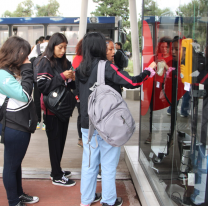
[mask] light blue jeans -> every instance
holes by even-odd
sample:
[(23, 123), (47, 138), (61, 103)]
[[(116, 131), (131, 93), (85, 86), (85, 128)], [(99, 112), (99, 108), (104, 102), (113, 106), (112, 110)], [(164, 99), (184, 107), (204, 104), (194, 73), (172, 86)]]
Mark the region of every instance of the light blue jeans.
[[(112, 206), (115, 202), (117, 197), (115, 180), (116, 174), (116, 169), (119, 161), (120, 155), (120, 147), (114, 147), (105, 142), (99, 135), (95, 129), (92, 139), (90, 143), (91, 157), (89, 155), (89, 144), (87, 144), (88, 138), (88, 129), (83, 129), (82, 127), (81, 132), (82, 130), (83, 152), (82, 164), (81, 179), (81, 203), (86, 205), (91, 203), (94, 201), (96, 189), (97, 181), (97, 177), (99, 170), (99, 164), (101, 164), (102, 188), (102, 198), (101, 203), (106, 203)], [(98, 145), (96, 149), (96, 142), (95, 138), (97, 134), (97, 139)], [(89, 157), (90, 159), (90, 168), (89, 165)]]

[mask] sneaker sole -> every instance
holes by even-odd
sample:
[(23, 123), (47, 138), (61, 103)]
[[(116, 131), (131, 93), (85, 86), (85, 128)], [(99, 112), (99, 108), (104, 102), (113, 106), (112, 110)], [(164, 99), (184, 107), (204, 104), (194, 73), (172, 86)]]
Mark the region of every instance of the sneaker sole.
[(74, 184), (68, 185), (61, 184), (53, 182), (52, 183), (53, 185), (60, 186), (70, 187), (76, 185), (76, 181)]
[(26, 202), (27, 201), (22, 201), (22, 203), (27, 204), (31, 204), (39, 202), (39, 197), (38, 200), (34, 201)]
[(99, 199), (92, 202), (93, 203), (99, 202), (102, 198), (101, 196)]
[(82, 148), (84, 147), (78, 144), (77, 145), (77, 146)]

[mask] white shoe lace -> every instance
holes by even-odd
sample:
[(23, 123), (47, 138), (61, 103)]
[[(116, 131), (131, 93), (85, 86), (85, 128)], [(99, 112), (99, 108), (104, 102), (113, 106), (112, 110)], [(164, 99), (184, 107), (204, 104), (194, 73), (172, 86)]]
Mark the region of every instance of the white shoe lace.
[(66, 181), (67, 183), (68, 179), (68, 178), (63, 175), (62, 179)]

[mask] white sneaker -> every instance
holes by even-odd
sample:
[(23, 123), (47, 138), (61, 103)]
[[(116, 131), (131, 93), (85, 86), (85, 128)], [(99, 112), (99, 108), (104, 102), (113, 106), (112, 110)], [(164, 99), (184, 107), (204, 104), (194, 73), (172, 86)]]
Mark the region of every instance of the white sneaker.
[(37, 125), (36, 129), (40, 129), (40, 122), (38, 122)]
[(102, 179), (101, 175), (99, 173), (97, 176), (97, 181), (101, 181)]
[(42, 130), (45, 131), (45, 125), (46, 124), (42, 123)]

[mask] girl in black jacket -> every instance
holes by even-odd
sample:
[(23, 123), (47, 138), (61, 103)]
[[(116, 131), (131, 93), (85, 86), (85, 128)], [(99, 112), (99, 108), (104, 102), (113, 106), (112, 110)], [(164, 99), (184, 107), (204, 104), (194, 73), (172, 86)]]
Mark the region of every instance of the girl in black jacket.
[[(68, 43), (66, 38), (63, 34), (59, 33), (55, 33), (51, 37), (39, 63), (37, 67), (38, 68), (37, 83), (39, 89), (41, 93), (41, 107), (44, 111), (44, 116), (46, 127), (46, 132), (48, 139), (49, 150), (51, 166), (51, 174), (52, 184), (62, 186), (68, 186), (66, 187), (75, 186), (76, 182), (67, 178), (67, 176), (71, 176), (71, 171), (62, 171), (61, 166), (61, 161), (64, 149), (67, 133), (68, 128), (69, 120), (65, 122), (61, 122), (51, 111), (47, 110), (47, 116), (45, 106), (43, 102), (43, 95), (46, 95), (59, 86), (64, 85), (70, 90), (75, 88), (75, 77), (73, 71), (69, 69), (71, 68), (71, 63), (67, 60), (65, 52), (66, 52), (67, 44)], [(56, 75), (56, 72), (54, 70), (58, 71), (59, 75)]]
[[(22, 183), (22, 175), (21, 164), (27, 150), (30, 141), (31, 133), (35, 131), (37, 123), (37, 116), (35, 112), (35, 107), (31, 96), (33, 87), (33, 73), (32, 66), (28, 58), (31, 48), (29, 43), (20, 37), (14, 36), (8, 39), (1, 48), (0, 53), (0, 105), (1, 109), (4, 108), (3, 103), (7, 97), (9, 98), (6, 109), (6, 115), (3, 115), (3, 119), (0, 124), (0, 134), (2, 139), (4, 135), (4, 157), (3, 180), (7, 195), (9, 206), (25, 206), (25, 203), (35, 203), (39, 201), (38, 197), (29, 196), (23, 192)], [(3, 127), (4, 123), (6, 126), (4, 131)]]
[[(92, 33), (88, 33), (84, 36), (82, 49), (83, 53), (83, 60), (76, 71), (76, 87), (80, 101), (81, 121), (83, 145), (82, 171), (81, 178), (81, 206), (88, 206), (97, 200), (98, 193), (95, 193), (96, 189), (96, 180), (99, 170), (99, 164), (101, 164), (102, 178), (102, 198), (101, 202), (103, 206), (121, 206), (123, 202), (121, 198), (117, 198), (115, 181), (116, 169), (120, 155), (120, 147), (113, 147), (104, 141), (95, 129), (90, 145), (95, 148), (91, 150), (91, 156), (89, 155), (88, 134), (89, 128), (88, 105), (88, 97), (92, 91), (88, 88), (92, 87), (97, 80), (97, 71), (99, 60), (106, 60), (106, 40), (103, 34), (95, 32)], [(105, 83), (113, 88), (121, 94), (121, 86), (129, 88), (136, 88), (142, 85), (143, 81), (155, 75), (153, 68), (157, 67), (154, 62), (139, 75), (133, 77), (129, 76), (127, 72), (123, 71), (119, 71), (119, 69), (108, 60), (105, 67)], [(96, 143), (95, 136), (97, 136), (97, 141), (98, 145), (96, 148)], [(90, 167), (89, 168), (89, 156), (90, 158)]]

